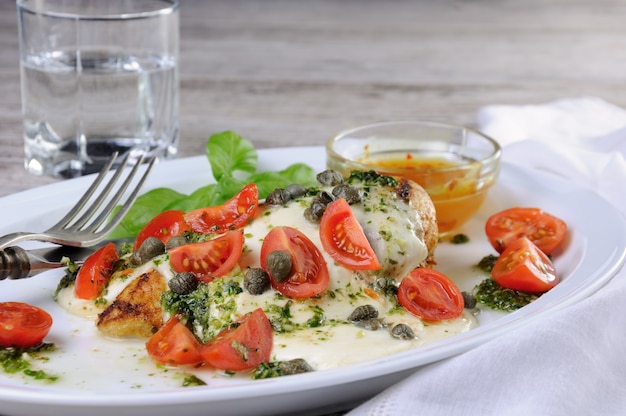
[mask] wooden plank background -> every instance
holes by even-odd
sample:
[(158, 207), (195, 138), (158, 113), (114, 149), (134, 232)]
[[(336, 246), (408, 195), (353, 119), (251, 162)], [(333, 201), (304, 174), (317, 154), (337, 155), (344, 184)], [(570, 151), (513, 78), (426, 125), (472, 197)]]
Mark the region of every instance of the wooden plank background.
[[(626, 2), (622, 0), (387, 0), (318, 0), (300, 1), (278, 0), (181, 0), (180, 104), (181, 156), (201, 155), (209, 134), (231, 129), (253, 141), (260, 148), (279, 146), (321, 145), (338, 130), (369, 122), (394, 119), (429, 119), (473, 125), (478, 108), (490, 104), (533, 104), (571, 97), (597, 96), (621, 106), (626, 106)], [(23, 168), (23, 155), (16, 8), (12, 0), (0, 2), (0, 196), (56, 181), (27, 174)]]

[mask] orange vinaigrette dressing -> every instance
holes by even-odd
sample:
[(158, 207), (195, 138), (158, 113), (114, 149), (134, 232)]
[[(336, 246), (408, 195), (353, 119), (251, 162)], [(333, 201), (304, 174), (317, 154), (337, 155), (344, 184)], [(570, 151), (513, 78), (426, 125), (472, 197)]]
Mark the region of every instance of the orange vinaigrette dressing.
[(362, 158), (358, 162), (374, 167), (377, 172), (384, 175), (401, 176), (416, 182), (427, 190), (435, 206), (440, 236), (446, 234), (466, 222), (478, 211), (486, 196), (490, 184), (482, 184), (483, 188), (478, 190), (479, 164), (467, 159), (462, 159), (455, 155), (400, 153), (370, 154)]

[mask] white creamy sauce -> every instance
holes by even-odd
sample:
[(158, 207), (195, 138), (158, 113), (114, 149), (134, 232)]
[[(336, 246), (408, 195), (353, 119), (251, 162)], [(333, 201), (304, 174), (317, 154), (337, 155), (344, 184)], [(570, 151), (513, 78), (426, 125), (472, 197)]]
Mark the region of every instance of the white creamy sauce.
[(411, 207), (409, 203), (397, 199), (394, 194), (389, 192), (389, 188), (373, 187), (369, 190), (369, 195), (362, 202), (351, 207), (353, 213), (361, 225), (382, 266), (381, 270), (377, 274), (399, 280), (421, 264), (428, 254), (428, 250), (424, 242), (424, 231), (417, 211)]
[(86, 300), (75, 297), (73, 285), (59, 291), (56, 301), (72, 314), (85, 317), (86, 318), (95, 319), (107, 306), (113, 302), (116, 298), (131, 281), (140, 276), (147, 271), (152, 269), (156, 269), (169, 280), (173, 276), (168, 261), (164, 261), (167, 256), (162, 256), (157, 259), (136, 268), (133, 273), (123, 278), (112, 279), (106, 288), (102, 296), (95, 301), (91, 300)]
[[(417, 215), (405, 202), (397, 201), (382, 208), (374, 206), (378, 200), (386, 198), (388, 203), (389, 195), (375, 195), (363, 203), (353, 205), (352, 209), (367, 235), (383, 267), (382, 272), (353, 272), (338, 265), (322, 250), (318, 225), (310, 223), (303, 216), (304, 204), (297, 201), (282, 207), (261, 208), (255, 220), (244, 229), (245, 241), (244, 252), (239, 262), (240, 268), (221, 280), (235, 279), (241, 282), (243, 273), (247, 267), (259, 267), (262, 240), (272, 227), (287, 225), (298, 229), (309, 237), (324, 256), (331, 276), (329, 287), (319, 298), (300, 300), (289, 300), (271, 289), (260, 295), (252, 295), (245, 291), (237, 295), (225, 296), (225, 300), (236, 303), (235, 313), (219, 304), (212, 305), (211, 316), (223, 320), (236, 318), (259, 307), (263, 308), (271, 320), (276, 312), (290, 302), (291, 322), (302, 329), (284, 333), (275, 333), (272, 358), (278, 361), (303, 358), (315, 369), (326, 369), (384, 356), (413, 348), (467, 331), (476, 325), (476, 319), (466, 310), (459, 319), (426, 324), (390, 301), (382, 294), (377, 295), (367, 286), (380, 275), (398, 280), (420, 264), (427, 255), (427, 249), (423, 242), (423, 231)], [(166, 254), (140, 267), (124, 279), (113, 279), (102, 298), (96, 302), (77, 299), (73, 294), (73, 285), (59, 292), (58, 302), (71, 313), (93, 319), (113, 301), (129, 282), (151, 268), (155, 268), (168, 280), (173, 277)], [(346, 320), (356, 307), (365, 304), (375, 306), (385, 327), (374, 331), (361, 328)], [(400, 322), (408, 325), (416, 335), (413, 340), (402, 340), (391, 337), (390, 329)], [(321, 326), (307, 328), (306, 321), (323, 317)], [(196, 328), (199, 336), (202, 328)], [(381, 233), (392, 237), (383, 238)]]

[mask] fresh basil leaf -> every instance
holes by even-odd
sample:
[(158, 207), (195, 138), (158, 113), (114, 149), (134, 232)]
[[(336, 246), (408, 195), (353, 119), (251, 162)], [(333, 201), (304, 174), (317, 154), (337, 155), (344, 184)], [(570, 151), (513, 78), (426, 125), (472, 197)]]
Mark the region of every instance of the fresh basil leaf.
[(208, 206), (207, 204), (215, 198), (213, 196), (217, 191), (218, 184), (213, 183), (199, 188), (185, 198), (177, 201), (168, 207), (168, 209), (175, 209), (188, 212), (197, 208)]
[(208, 205), (202, 205), (205, 206), (209, 206), (220, 205), (227, 201), (241, 191), (243, 187), (250, 182), (247, 180), (240, 180), (234, 177), (223, 177), (221, 181), (217, 185), (216, 191)]
[(280, 171), (270, 171), (257, 173), (249, 177), (249, 182), (256, 184), (259, 190), (259, 198), (264, 198), (272, 191), (277, 188), (284, 188), (291, 184), (300, 184), (304, 186), (313, 186), (317, 184), (314, 170), (310, 167), (304, 164), (297, 163), (290, 166), (284, 170)]
[(130, 238), (135, 237), (143, 227), (147, 223), (158, 214), (165, 210), (179, 200), (183, 200), (188, 197), (169, 188), (156, 188), (145, 193), (139, 196), (121, 222), (108, 237), (109, 239)]
[(176, 204), (176, 208), (187, 212), (199, 208), (208, 207), (222, 204), (239, 192), (247, 183), (246, 181), (241, 181), (235, 178), (224, 176), (220, 182), (212, 184), (199, 188), (191, 194), (184, 200)]
[(303, 186), (319, 186), (319, 183), (316, 178), (317, 172), (313, 168), (306, 164), (302, 163), (294, 163), (288, 167), (284, 170), (280, 172), (285, 178), (285, 179), (290, 181), (291, 184), (299, 184)]
[(226, 176), (231, 176), (243, 180), (256, 171), (258, 158), (258, 155), (252, 143), (231, 131), (225, 131), (211, 136), (206, 145), (207, 156), (211, 165), (214, 178), (218, 183)]
[(306, 186), (313, 186), (317, 184), (314, 170), (306, 164), (296, 163), (281, 171), (273, 171), (256, 173), (258, 155), (251, 142), (231, 131), (225, 131), (211, 136), (208, 140), (206, 146), (207, 154), (216, 183), (209, 184), (201, 187), (189, 195), (185, 195), (168, 188), (158, 188), (140, 196), (122, 222), (109, 236), (109, 238), (134, 238), (144, 226), (159, 213), (168, 210), (175, 209), (187, 212), (200, 208), (213, 206), (222, 204), (235, 195), (248, 183), (256, 183), (259, 190), (259, 198), (265, 198), (267, 194), (276, 188), (283, 188), (291, 184), (296, 183)]

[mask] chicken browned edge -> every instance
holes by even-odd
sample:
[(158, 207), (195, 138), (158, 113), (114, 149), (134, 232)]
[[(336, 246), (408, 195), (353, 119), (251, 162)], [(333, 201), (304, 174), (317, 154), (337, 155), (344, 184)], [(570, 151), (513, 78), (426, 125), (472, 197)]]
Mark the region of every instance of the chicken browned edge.
[(428, 250), (428, 256), (420, 266), (423, 267), (432, 267), (436, 265), (435, 252), (439, 239), (439, 235), (438, 230), (435, 207), (428, 193), (418, 184), (410, 180), (403, 178), (398, 178), (398, 184), (395, 189), (396, 193), (398, 197), (410, 203), (413, 208), (417, 211), (420, 216), (424, 233), (423, 240)]

